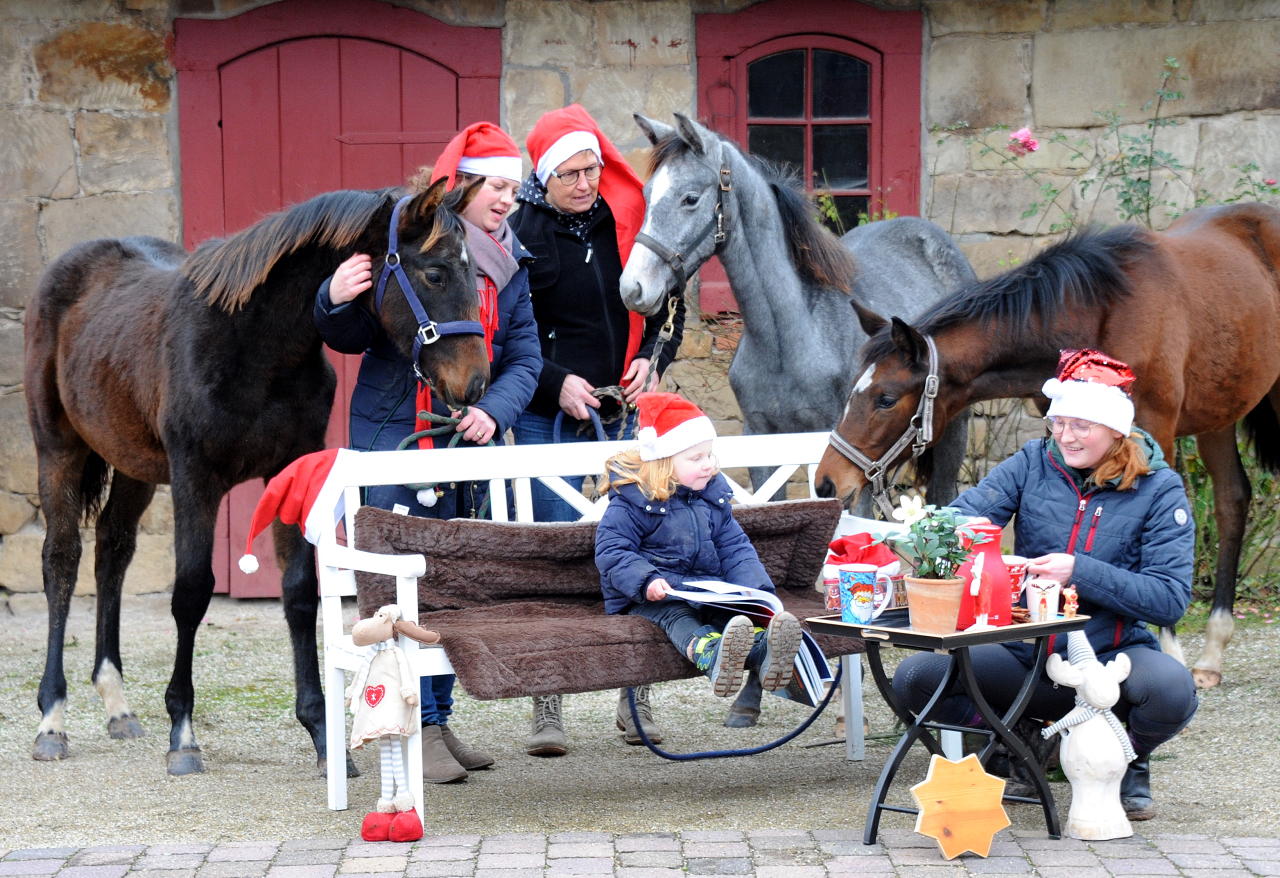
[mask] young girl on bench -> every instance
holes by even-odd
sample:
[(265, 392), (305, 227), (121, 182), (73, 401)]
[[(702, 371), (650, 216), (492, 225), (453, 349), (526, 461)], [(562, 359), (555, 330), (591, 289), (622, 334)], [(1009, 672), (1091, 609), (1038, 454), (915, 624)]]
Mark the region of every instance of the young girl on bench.
[(739, 691), (746, 670), (756, 670), (766, 691), (784, 689), (791, 680), (802, 631), (797, 618), (784, 610), (773, 617), (766, 630), (756, 628), (746, 616), (668, 596), (669, 592), (700, 580), (714, 580), (774, 592), (774, 587), (742, 527), (734, 520), (730, 506), (732, 491), (711, 453), (715, 427), (698, 407), (673, 393), (645, 393), (638, 396), (640, 445), (609, 459), (602, 489), (611, 499), (597, 530), (595, 559), (601, 575), (606, 612), (638, 614), (661, 626), (678, 650), (711, 679), (715, 696), (728, 697)]

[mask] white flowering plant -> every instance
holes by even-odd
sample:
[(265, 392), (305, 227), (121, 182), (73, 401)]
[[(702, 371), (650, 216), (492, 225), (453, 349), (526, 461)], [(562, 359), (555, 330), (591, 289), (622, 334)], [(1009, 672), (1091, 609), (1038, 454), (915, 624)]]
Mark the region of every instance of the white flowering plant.
[(925, 505), (919, 496), (911, 497), (903, 496), (893, 517), (908, 527), (906, 533), (886, 535), (883, 540), (893, 543), (895, 548), (915, 567), (915, 576), (924, 579), (952, 579), (975, 547), (990, 541), (990, 536), (976, 532), (966, 524), (966, 520), (956, 508)]

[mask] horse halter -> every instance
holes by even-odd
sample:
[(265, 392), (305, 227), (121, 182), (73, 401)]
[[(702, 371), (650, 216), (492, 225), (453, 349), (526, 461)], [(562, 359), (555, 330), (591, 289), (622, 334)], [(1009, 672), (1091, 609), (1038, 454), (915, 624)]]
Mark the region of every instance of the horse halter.
[(935, 401), (939, 388), (939, 363), (937, 349), (932, 336), (925, 335), (929, 358), (929, 367), (920, 401), (906, 431), (879, 459), (874, 461), (842, 437), (834, 429), (829, 436), (829, 443), (835, 450), (862, 470), (872, 489), (873, 498), (887, 519), (891, 518), (894, 510), (890, 501), (886, 477), (887, 469), (908, 444), (912, 444), (911, 460), (916, 460), (933, 440), (933, 418)]
[(390, 221), (388, 250), (376, 291), (375, 306), (380, 314), (388, 278), (393, 272), (418, 324), (418, 330), (415, 335), (412, 356), (413, 367), (418, 380), (427, 386), (431, 382), (421, 373), (419, 365), (419, 355), (423, 346), (433, 344), (445, 335), (484, 335), (484, 329), (478, 321), (451, 321), (440, 323), (431, 320), (403, 270), (398, 252), (398, 220), (402, 209), (414, 196), (406, 195), (397, 202), (393, 210)]
[[(693, 252), (714, 231), (714, 243), (717, 249), (726, 241), (726, 230), (724, 222), (723, 206), (725, 194), (732, 191), (731, 172), (727, 164), (723, 164), (719, 173), (719, 184), (716, 190), (716, 203), (712, 217), (695, 238), (686, 247), (686, 252)], [(676, 284), (673, 295), (681, 295), (688, 280), (686, 271), (687, 265), (684, 255), (663, 244), (644, 232), (639, 232), (635, 237), (636, 242), (642, 244), (652, 251), (670, 267), (676, 278)]]

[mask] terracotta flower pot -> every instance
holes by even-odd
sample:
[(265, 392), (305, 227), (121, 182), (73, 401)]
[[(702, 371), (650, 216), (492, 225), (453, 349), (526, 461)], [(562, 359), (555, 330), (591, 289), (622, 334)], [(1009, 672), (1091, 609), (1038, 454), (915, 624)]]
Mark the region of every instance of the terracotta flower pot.
[(943, 580), (937, 579), (923, 579), (905, 576), (911, 628), (919, 632), (939, 635), (950, 634), (956, 632), (965, 581), (960, 578)]

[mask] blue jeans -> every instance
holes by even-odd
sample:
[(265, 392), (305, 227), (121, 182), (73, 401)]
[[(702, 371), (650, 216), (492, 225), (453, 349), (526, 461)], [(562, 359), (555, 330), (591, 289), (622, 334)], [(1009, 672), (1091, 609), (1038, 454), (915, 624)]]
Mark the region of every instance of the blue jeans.
[(637, 615), (648, 619), (662, 629), (682, 655), (688, 658), (689, 645), (699, 638), (711, 633), (720, 632), (735, 614), (725, 609), (706, 605), (695, 605), (683, 600), (669, 597), (661, 601), (633, 604), (627, 611), (629, 615)]
[[(535, 521), (544, 522), (579, 521), (581, 514), (539, 480), (532, 480), (531, 486), (532, 502)], [(523, 411), (512, 427), (516, 445), (554, 444), (554, 418)], [(588, 422), (587, 428), (579, 433), (580, 421), (566, 415), (561, 424), (560, 443), (570, 443), (598, 441), (594, 429)], [(635, 436), (636, 412), (628, 416), (624, 439)], [(581, 491), (586, 477), (564, 477), (564, 481), (576, 490)], [(605, 429), (610, 437), (616, 436), (616, 424)]]
[(450, 715), (453, 702), (452, 691), (456, 677), (452, 673), (447, 675), (425, 676), (420, 678), (421, 720), (423, 725), (446, 725)]

